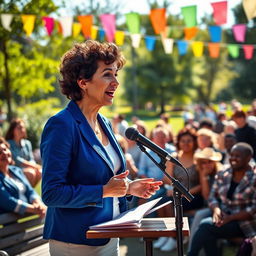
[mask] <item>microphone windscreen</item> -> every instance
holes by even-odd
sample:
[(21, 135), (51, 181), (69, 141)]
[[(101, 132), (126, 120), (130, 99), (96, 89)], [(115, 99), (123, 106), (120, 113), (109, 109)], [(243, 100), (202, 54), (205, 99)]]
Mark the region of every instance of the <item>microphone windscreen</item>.
[(131, 140), (136, 140), (137, 136), (138, 138), (139, 133), (135, 128), (131, 127), (130, 127), (126, 129), (125, 134), (126, 137)]

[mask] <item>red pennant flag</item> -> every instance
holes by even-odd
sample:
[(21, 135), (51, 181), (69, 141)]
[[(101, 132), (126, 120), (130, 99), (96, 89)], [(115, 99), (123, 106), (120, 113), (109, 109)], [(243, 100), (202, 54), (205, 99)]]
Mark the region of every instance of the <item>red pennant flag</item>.
[(150, 13), (150, 18), (153, 28), (155, 32), (155, 34), (160, 34), (161, 32), (165, 32), (166, 26), (166, 9), (164, 8), (159, 8), (157, 9), (152, 9)]
[(252, 59), (254, 50), (254, 46), (252, 45), (243, 45), (244, 55), (245, 55), (245, 59), (250, 60), (248, 59)]
[(78, 15), (78, 20), (80, 23), (82, 27), (82, 32), (85, 38), (91, 38), (91, 33), (93, 22), (93, 15), (80, 15), (79, 17)]
[(213, 8), (213, 17), (216, 25), (219, 25), (226, 24), (227, 20), (227, 1), (221, 1), (223, 2), (219, 2), (211, 3), (211, 4)]
[(43, 17), (42, 18), (42, 19), (44, 23), (46, 30), (49, 36), (51, 36), (52, 32), (54, 28), (54, 19), (50, 17), (45, 17), (47, 16)]

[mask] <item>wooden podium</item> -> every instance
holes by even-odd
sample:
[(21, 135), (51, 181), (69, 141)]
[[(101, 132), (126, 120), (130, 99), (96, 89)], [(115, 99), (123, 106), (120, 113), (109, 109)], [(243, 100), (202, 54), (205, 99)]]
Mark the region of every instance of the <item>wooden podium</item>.
[[(122, 238), (129, 237), (143, 237), (145, 244), (145, 256), (152, 256), (153, 252), (152, 241), (160, 237), (176, 237), (176, 233), (175, 218), (172, 218), (144, 218), (141, 223), (141, 227), (137, 229), (130, 229), (125, 228), (121, 229), (97, 230), (91, 230), (87, 231), (86, 236), (88, 238), (94, 238), (92, 239), (101, 238), (113, 238), (124, 237)], [(183, 236), (189, 236), (189, 229), (188, 220), (185, 216), (183, 219)]]

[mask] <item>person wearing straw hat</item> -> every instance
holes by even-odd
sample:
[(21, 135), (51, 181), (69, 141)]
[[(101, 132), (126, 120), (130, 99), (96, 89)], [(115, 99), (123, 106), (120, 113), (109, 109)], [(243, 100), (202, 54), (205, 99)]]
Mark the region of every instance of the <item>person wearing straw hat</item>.
[[(201, 188), (201, 193), (206, 202), (207, 201), (209, 196), (210, 191), (214, 181), (214, 178), (217, 172), (223, 168), (222, 163), (221, 165), (220, 161), (222, 157), (221, 153), (215, 151), (211, 148), (208, 147), (199, 152), (196, 152), (194, 156), (196, 163), (196, 167), (199, 173)], [(211, 216), (211, 212), (210, 208), (207, 207), (196, 211), (192, 224), (190, 228), (190, 236), (188, 249), (190, 248), (192, 239), (202, 219), (206, 218)]]
[(256, 210), (256, 172), (255, 168), (253, 169), (249, 163), (253, 155), (253, 149), (249, 144), (240, 142), (236, 144), (232, 147), (230, 161), (231, 167), (225, 170), (217, 172), (214, 183), (211, 190), (208, 201), (209, 206), (212, 212), (212, 217), (204, 218), (201, 222), (192, 240), (191, 248), (189, 249), (188, 256), (194, 256), (199, 255), (200, 250), (203, 248), (207, 256), (213, 256), (218, 255), (217, 240), (221, 238), (229, 239), (235, 237), (244, 237), (251, 238), (256, 235), (256, 218), (255, 214)]
[(208, 200), (208, 198), (210, 191), (212, 185), (214, 181), (214, 177), (218, 170), (219, 170), (223, 167), (220, 163), (220, 162), (222, 158), (222, 154), (219, 152), (217, 152), (212, 148), (207, 147), (200, 151), (195, 153), (194, 157), (196, 161), (196, 166), (199, 173), (201, 188), (201, 193), (205, 200)]

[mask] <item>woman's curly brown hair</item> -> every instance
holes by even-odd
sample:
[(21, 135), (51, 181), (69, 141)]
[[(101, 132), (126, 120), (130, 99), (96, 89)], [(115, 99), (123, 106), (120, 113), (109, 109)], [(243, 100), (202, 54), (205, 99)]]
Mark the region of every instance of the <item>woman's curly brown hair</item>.
[(114, 43), (101, 43), (93, 40), (89, 40), (84, 43), (75, 44), (73, 48), (66, 52), (62, 58), (60, 68), (60, 72), (62, 77), (59, 81), (61, 88), (62, 93), (67, 96), (68, 99), (77, 100), (81, 100), (83, 95), (81, 90), (77, 83), (77, 80), (82, 79), (91, 80), (98, 67), (98, 61), (102, 61), (107, 65), (112, 63), (117, 62), (118, 70), (122, 68), (125, 62), (125, 60), (119, 49)]

